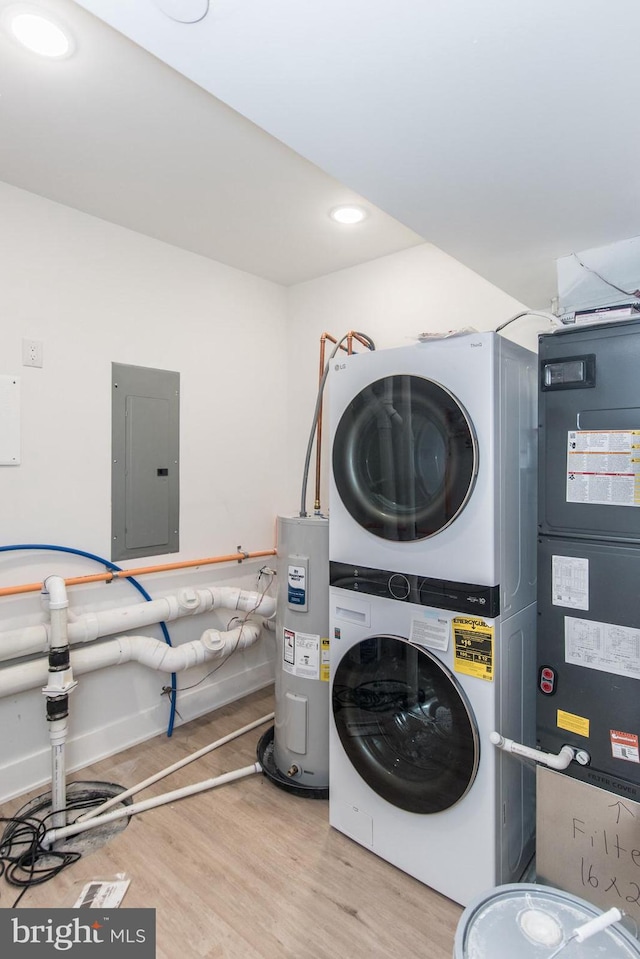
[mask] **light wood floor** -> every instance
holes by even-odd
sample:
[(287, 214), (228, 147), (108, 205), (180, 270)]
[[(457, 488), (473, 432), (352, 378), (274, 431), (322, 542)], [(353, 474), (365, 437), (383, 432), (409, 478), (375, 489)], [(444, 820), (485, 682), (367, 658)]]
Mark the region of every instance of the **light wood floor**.
[[(158, 959), (334, 959), (404, 959), (413, 955), (428, 959), (451, 959), (455, 931), (462, 908), (383, 861), (329, 826), (327, 801), (297, 797), (275, 786), (260, 774), (134, 816), (125, 830), (47, 883), (26, 891), (18, 907), (72, 907), (85, 883), (125, 875), (131, 882), (122, 906), (156, 908)], [(71, 779), (115, 782), (127, 787), (273, 710), (273, 690), (267, 689), (176, 729), (170, 740), (165, 735), (87, 768)], [(269, 723), (214, 751), (138, 795), (140, 799), (212, 777), (255, 762), (257, 742)], [(11, 907), (18, 893), (0, 879), (0, 907)], [(25, 797), (0, 809), (0, 815), (10, 815), (31, 797)]]

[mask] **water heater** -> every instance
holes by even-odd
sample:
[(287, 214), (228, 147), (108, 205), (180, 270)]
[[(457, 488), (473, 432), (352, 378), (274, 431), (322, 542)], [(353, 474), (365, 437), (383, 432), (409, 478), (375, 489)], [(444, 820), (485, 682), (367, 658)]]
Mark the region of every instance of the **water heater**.
[(276, 629), (275, 725), (260, 742), (259, 755), (265, 774), (278, 785), (312, 798), (328, 798), (329, 678), (329, 634), (328, 629), (329, 601), (328, 518), (317, 515), (309, 516), (277, 517), (278, 586)]

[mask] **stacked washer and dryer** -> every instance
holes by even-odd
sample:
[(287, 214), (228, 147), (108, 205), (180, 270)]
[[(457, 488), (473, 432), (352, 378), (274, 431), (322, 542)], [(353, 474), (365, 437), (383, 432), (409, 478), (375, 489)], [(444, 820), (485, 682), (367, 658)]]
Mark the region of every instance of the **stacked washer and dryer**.
[(331, 669), (330, 762), (330, 824), (428, 886), (464, 905), (492, 886), (520, 879), (533, 854), (535, 773), (531, 767), (491, 746), (491, 731), (531, 745), (535, 744), (536, 514), (536, 355), (495, 333), (474, 333), (435, 339), (396, 349), (354, 354), (336, 361), (329, 377), (332, 457), (329, 528)]

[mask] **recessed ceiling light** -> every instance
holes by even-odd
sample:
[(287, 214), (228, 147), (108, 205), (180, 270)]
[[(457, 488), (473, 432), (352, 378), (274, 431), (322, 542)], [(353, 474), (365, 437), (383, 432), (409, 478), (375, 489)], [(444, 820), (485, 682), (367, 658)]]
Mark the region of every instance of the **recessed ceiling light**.
[(61, 59), (69, 56), (74, 52), (75, 46), (72, 36), (61, 22), (53, 15), (29, 4), (17, 3), (5, 7), (1, 16), (2, 24), (12, 38), (34, 53), (52, 59)]
[(350, 225), (360, 223), (368, 216), (368, 211), (362, 207), (354, 205), (344, 205), (335, 208), (329, 212), (330, 217), (337, 223)]

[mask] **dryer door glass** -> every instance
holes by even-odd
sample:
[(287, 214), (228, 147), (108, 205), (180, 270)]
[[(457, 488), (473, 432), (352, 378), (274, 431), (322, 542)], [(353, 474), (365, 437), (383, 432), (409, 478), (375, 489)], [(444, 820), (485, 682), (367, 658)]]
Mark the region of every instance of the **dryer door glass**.
[(375, 792), (395, 806), (411, 812), (426, 814), (439, 812), (452, 806), (464, 796), (474, 781), (479, 764), (479, 737), (473, 713), (463, 691), (449, 670), (430, 653), (398, 637), (373, 636), (352, 647), (338, 664), (332, 688), (333, 715), (343, 748), (358, 773)]
[(359, 524), (377, 536), (394, 541), (415, 541), (434, 535), (449, 525), (464, 507), (472, 491), (478, 467), (478, 449), (473, 427), (463, 407), (445, 388), (429, 379), (408, 375), (396, 375), (378, 380), (364, 389), (350, 402), (337, 427), (333, 448), (333, 470), (336, 487), (347, 510)]

